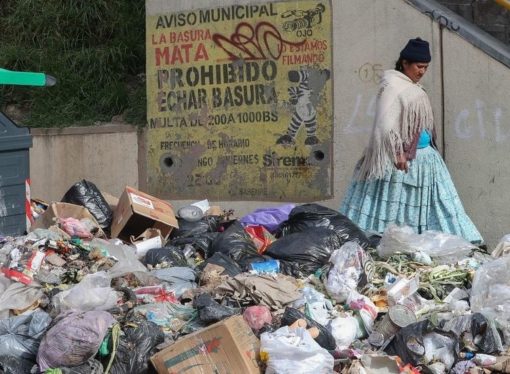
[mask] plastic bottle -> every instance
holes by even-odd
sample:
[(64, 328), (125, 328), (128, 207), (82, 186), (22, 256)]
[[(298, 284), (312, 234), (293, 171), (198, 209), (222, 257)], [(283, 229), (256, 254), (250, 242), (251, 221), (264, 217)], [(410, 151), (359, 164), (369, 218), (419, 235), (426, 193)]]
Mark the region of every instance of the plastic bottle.
[(470, 352), (460, 352), (459, 355), (460, 358), (468, 360), (472, 359), (474, 357), (474, 353)]

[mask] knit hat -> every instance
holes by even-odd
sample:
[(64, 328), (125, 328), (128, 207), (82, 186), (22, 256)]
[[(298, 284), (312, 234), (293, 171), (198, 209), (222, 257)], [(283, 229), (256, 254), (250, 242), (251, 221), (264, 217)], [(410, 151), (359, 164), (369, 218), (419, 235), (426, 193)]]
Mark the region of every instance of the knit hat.
[(429, 43), (421, 38), (414, 39), (410, 39), (404, 48), (400, 53), (400, 58), (405, 59), (412, 62), (427, 62), (427, 63), (431, 61), (431, 56), (429, 48)]

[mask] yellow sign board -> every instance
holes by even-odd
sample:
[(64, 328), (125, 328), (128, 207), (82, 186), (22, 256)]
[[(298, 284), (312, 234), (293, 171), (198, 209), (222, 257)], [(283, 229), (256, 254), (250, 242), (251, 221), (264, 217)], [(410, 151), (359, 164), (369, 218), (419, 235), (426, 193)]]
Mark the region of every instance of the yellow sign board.
[(150, 193), (164, 198), (185, 199), (291, 201), (312, 201), (332, 197), (333, 123), (332, 62), (332, 5), (326, 1), (299, 0), (290, 2), (273, 2), (168, 12), (164, 11), (148, 13), (146, 23), (148, 125), (147, 146), (147, 182)]

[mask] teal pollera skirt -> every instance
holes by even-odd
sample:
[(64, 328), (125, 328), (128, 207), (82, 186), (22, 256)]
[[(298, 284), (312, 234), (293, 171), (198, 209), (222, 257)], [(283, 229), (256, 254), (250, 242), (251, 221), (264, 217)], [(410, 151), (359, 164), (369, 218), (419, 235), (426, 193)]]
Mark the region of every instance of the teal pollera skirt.
[(388, 171), (384, 178), (371, 180), (357, 180), (356, 175), (359, 169), (355, 170), (354, 177), (349, 186), (340, 208), (340, 212), (348, 217), (362, 229), (371, 232), (383, 233), (386, 227), (391, 223), (411, 226), (417, 234), (427, 230), (434, 230), (456, 235), (474, 243), (483, 243), (482, 237), (464, 209), (447, 168), (439, 153), (432, 147), (417, 149), (416, 157), (411, 163), (407, 173), (394, 168)]

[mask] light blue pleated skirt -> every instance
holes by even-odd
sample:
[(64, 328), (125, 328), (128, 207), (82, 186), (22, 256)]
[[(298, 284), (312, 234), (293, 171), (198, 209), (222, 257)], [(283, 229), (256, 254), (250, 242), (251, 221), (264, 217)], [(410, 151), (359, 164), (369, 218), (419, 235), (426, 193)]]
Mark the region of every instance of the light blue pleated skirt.
[(409, 171), (405, 173), (394, 168), (384, 178), (367, 181), (356, 179), (359, 168), (355, 170), (353, 179), (341, 204), (340, 212), (347, 216), (363, 230), (383, 233), (386, 227), (391, 223), (410, 226), (418, 233), (428, 230), (436, 230), (456, 235), (474, 243), (483, 243), (483, 239), (473, 223), (466, 214), (447, 168), (439, 153), (432, 146), (417, 150), (416, 158), (410, 163)]

